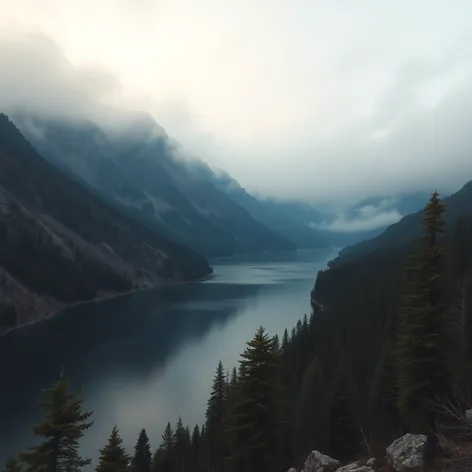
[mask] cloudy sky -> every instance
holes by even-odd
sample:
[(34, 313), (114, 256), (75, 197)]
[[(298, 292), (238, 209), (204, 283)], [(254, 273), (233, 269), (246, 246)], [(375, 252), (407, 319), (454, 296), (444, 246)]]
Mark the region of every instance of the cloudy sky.
[(470, 0), (291, 0), (238, 0), (0, 0), (0, 101), (6, 109), (17, 104), (50, 109), (60, 113), (85, 109), (95, 102), (148, 110), (188, 151), (229, 172), (249, 190), (268, 195), (297, 198), (312, 202), (344, 200), (370, 196), (387, 197), (411, 190), (454, 190), (472, 178), (472, 5)]

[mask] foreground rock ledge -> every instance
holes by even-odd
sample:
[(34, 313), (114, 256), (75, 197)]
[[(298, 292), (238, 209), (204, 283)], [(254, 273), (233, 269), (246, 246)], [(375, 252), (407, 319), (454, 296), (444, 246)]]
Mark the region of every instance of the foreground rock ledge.
[[(424, 470), (425, 456), (427, 441), (427, 436), (421, 434), (417, 435), (409, 433), (394, 441), (386, 450), (386, 454), (387, 462), (391, 469), (397, 472), (407, 472)], [(305, 462), (305, 467), (303, 472), (375, 472), (377, 463), (375, 458), (369, 459), (364, 465), (357, 461), (357, 462), (342, 466), (340, 461), (323, 454), (316, 450), (310, 453)], [(287, 472), (297, 472), (294, 468), (290, 468)]]

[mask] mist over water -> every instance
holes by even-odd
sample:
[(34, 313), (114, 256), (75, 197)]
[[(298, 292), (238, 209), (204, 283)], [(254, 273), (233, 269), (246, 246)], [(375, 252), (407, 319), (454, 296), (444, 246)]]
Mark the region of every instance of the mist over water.
[(2, 381), (0, 396), (0, 415), (4, 420), (0, 426), (0, 462), (4, 461), (10, 454), (36, 443), (30, 432), (30, 424), (42, 418), (35, 402), (42, 389), (49, 386), (58, 377), (62, 366), (74, 386), (84, 385), (85, 407), (94, 410), (94, 424), (83, 440), (83, 454), (95, 459), (114, 425), (119, 427), (126, 445), (131, 450), (142, 427), (147, 429), (154, 449), (158, 445), (166, 422), (175, 423), (179, 416), (191, 427), (202, 422), (215, 368), (220, 358), (228, 371), (237, 364), (238, 356), (259, 326), (263, 325), (269, 333), (282, 335), (284, 328), (291, 329), (297, 320), (310, 312), (309, 295), (318, 272), (334, 254), (316, 251), (296, 251), (296, 252), (239, 257), (214, 261), (215, 276), (205, 283), (167, 287), (69, 308), (54, 318), (10, 333), (0, 339), (0, 377)]

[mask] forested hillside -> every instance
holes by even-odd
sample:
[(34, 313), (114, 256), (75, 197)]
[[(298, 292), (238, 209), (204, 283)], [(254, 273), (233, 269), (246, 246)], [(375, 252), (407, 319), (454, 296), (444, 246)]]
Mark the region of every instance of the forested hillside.
[[(470, 311), (470, 285), (472, 220), (468, 217), (459, 217), (453, 225), (446, 225), (443, 218), (444, 205), (434, 192), (423, 213), (423, 231), (411, 250), (400, 249), (374, 253), (319, 273), (312, 297), (314, 310), (310, 317), (305, 316), (290, 332), (285, 331), (281, 341), (260, 328), (241, 355), (238, 366), (228, 375), (221, 361), (217, 367), (203, 425), (189, 429), (179, 420), (175, 426), (166, 425), (160, 444), (154, 443), (152, 452), (146, 432), (141, 431), (133, 454), (129, 455), (122, 445), (118, 429), (114, 428), (95, 465), (97, 472), (133, 470), (137, 472), (244, 471), (286, 471), (293, 466), (300, 470), (307, 455), (315, 448), (344, 462), (372, 455), (382, 461), (385, 448), (392, 440), (408, 431), (428, 435), (429, 459), (437, 462), (438, 471), (445, 464), (452, 470), (470, 470), (470, 455), (461, 456), (464, 446), (472, 444), (470, 425), (463, 432), (463, 411), (471, 406), (470, 388), (472, 343)], [(45, 394), (45, 422), (33, 430), (46, 441), (8, 464), (7, 471), (41, 470), (55, 454), (59, 457), (66, 446), (53, 450), (51, 440), (71, 445), (73, 452), (64, 457), (79, 469), (84, 463), (78, 453), (77, 440), (89, 426), (89, 414), (80, 412), (80, 402), (70, 400), (67, 381), (63, 378)], [(66, 419), (58, 413), (64, 409), (75, 412)], [(56, 464), (54, 471), (67, 469)]]
[(41, 318), (65, 303), (81, 300), (90, 300), (102, 294), (121, 292), (158, 283), (191, 280), (207, 275), (211, 270), (204, 258), (190, 249), (174, 243), (114, 209), (53, 167), (38, 154), (5, 115), (0, 115), (0, 267), (3, 275), (0, 279), (0, 329), (19, 325)]

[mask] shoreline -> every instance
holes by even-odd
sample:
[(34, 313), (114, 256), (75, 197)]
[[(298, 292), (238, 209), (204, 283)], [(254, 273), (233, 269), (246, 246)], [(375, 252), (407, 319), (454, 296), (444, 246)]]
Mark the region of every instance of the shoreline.
[(151, 290), (162, 287), (181, 285), (199, 284), (211, 279), (214, 275), (213, 272), (200, 278), (186, 281), (170, 282), (160, 282), (150, 286), (130, 290), (123, 292), (112, 293), (100, 295), (90, 300), (76, 301), (77, 302), (66, 303), (60, 308), (55, 310), (43, 317), (17, 326), (10, 328), (3, 332), (0, 332), (0, 338), (10, 333), (50, 319), (60, 314), (65, 310), (72, 307), (87, 304), (96, 303), (144, 291)]

